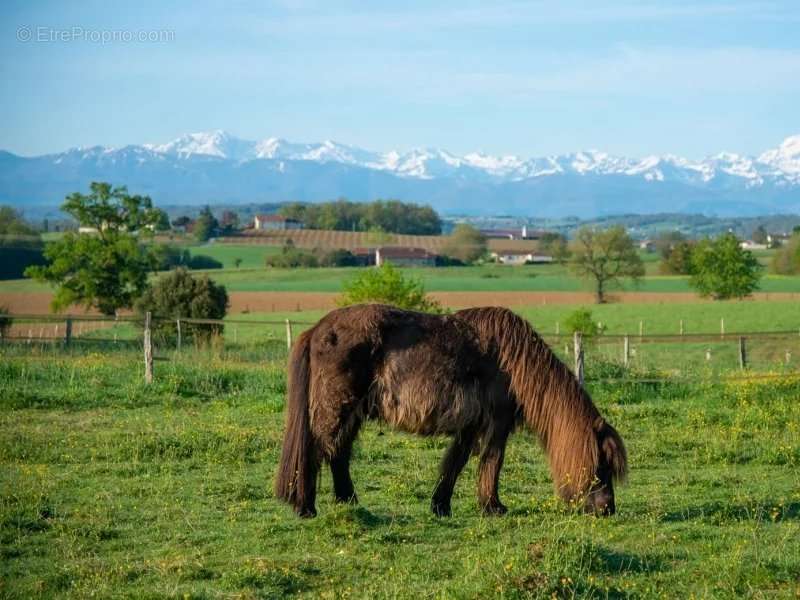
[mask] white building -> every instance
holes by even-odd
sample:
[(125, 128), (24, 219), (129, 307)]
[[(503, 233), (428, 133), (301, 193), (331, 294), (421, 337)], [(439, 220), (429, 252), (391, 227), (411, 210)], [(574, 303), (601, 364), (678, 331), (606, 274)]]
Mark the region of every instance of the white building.
[(303, 224), (297, 220), (273, 214), (274, 215), (256, 215), (254, 218), (254, 230), (295, 230), (303, 228)]

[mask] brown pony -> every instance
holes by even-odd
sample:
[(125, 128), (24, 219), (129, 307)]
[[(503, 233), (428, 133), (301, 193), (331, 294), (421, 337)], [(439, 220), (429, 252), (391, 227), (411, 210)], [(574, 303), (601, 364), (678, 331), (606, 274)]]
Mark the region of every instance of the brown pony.
[(507, 512), (498, 495), (498, 484), (507, 438), (519, 421), (535, 432), (547, 454), (557, 493), (568, 502), (580, 501), (587, 512), (606, 515), (615, 513), (613, 481), (626, 475), (626, 453), (621, 437), (603, 418), (567, 367), (557, 358), (527, 322), (507, 309), (492, 307), (469, 309), (445, 316), (418, 313), (370, 303), (334, 310), (298, 338), (290, 357), (285, 439), (275, 485), (275, 495), (292, 505), (301, 517), (315, 516), (316, 479), (323, 459), (331, 465), (335, 498), (343, 503), (357, 501), (349, 470), (352, 444), (364, 419), (379, 418), (398, 429), (423, 435), (446, 434), (454, 438), (442, 461), (440, 475), (432, 500), (432, 511), (438, 515), (449, 515), (453, 488), (473, 449), (480, 449), (478, 501), (486, 515)]

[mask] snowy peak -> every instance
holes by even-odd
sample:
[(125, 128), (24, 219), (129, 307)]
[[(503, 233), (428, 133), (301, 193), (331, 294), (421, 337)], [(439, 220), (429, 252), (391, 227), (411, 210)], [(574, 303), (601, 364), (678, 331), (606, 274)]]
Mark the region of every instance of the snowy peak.
[(778, 148), (771, 150), (765, 152), (758, 157), (758, 162), (769, 167), (773, 174), (783, 174), (795, 183), (800, 184), (800, 135), (794, 135), (785, 139)]
[(439, 148), (416, 148), (406, 152), (375, 152), (329, 140), (318, 143), (298, 143), (275, 137), (254, 141), (239, 138), (222, 130), (186, 134), (167, 143), (125, 147), (118, 149), (101, 147), (77, 148), (52, 157), (57, 161), (93, 161), (99, 164), (122, 162), (128, 164), (170, 159), (185, 161), (206, 157), (238, 163), (256, 160), (304, 161), (339, 164), (391, 173), (402, 178), (429, 179), (454, 178), (466, 181), (495, 182), (511, 182), (558, 175), (589, 176), (619, 176), (637, 178), (650, 182), (677, 182), (691, 185), (725, 187), (736, 185), (751, 188), (768, 184), (800, 186), (800, 135), (788, 136), (777, 148), (766, 151), (757, 158), (726, 152), (695, 161), (671, 155), (661, 156), (650, 155), (640, 159), (615, 156), (599, 150), (585, 150), (570, 154), (526, 159), (511, 155), (495, 156), (475, 151), (461, 157)]

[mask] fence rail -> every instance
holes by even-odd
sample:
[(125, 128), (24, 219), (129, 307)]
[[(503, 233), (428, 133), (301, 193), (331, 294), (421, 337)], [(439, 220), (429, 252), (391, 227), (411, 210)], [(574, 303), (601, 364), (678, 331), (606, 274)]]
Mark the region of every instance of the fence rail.
[[(702, 369), (706, 378), (727, 369), (725, 379), (733, 380), (738, 375), (747, 379), (776, 376), (769, 372), (795, 373), (797, 359), (800, 355), (800, 329), (740, 332), (725, 331), (722, 326), (719, 332), (648, 333), (632, 334), (604, 334), (588, 338), (579, 334), (540, 332), (541, 336), (570, 367), (582, 383), (648, 383), (689, 381), (688, 373), (696, 373)], [(218, 319), (178, 318), (153, 315), (60, 315), (0, 314), (0, 343), (15, 344), (23, 350), (27, 347), (129, 349), (137, 348), (145, 357), (145, 377), (150, 380), (158, 375), (153, 372), (153, 364), (198, 348), (198, 341), (204, 334), (210, 338), (209, 344), (225, 357), (259, 362), (267, 358), (284, 359), (298, 333), (313, 324), (307, 321), (241, 318)], [(611, 373), (597, 367), (605, 364), (618, 365), (624, 371)]]

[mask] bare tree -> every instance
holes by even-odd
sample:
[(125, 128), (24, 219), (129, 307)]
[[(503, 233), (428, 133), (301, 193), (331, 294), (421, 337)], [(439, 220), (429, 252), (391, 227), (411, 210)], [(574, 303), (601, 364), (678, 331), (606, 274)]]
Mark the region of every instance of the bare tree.
[(587, 227), (581, 228), (577, 233), (572, 245), (572, 255), (571, 268), (578, 276), (594, 279), (597, 303), (605, 303), (608, 286), (617, 283), (623, 278), (630, 278), (637, 280), (644, 275), (644, 267), (633, 241), (622, 226), (615, 226), (604, 230), (598, 230)]

